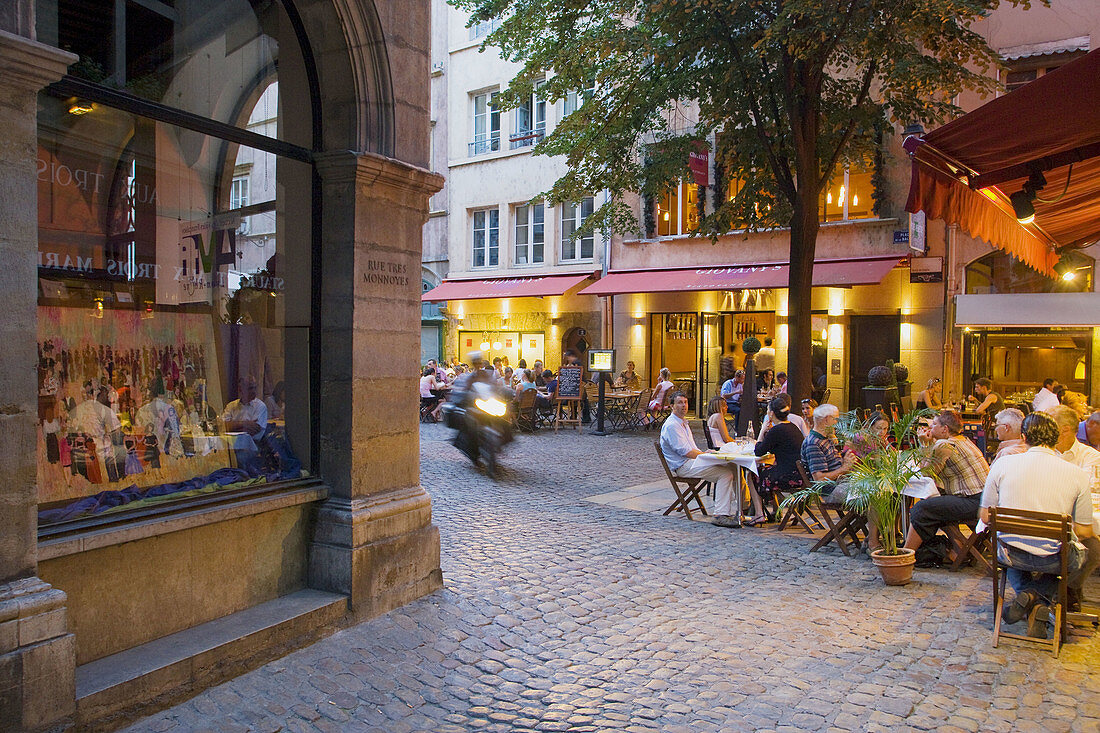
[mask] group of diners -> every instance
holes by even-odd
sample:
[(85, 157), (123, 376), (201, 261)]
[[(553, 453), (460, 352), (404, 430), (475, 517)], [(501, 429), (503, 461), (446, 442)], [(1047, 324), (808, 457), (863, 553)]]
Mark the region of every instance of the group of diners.
[[(549, 407), (557, 389), (557, 379), (553, 371), (545, 368), (541, 360), (534, 360), (529, 368), (525, 359), (520, 359), (515, 369), (509, 365), (506, 357), (496, 357), (491, 362), (483, 361), (485, 371), (491, 381), (505, 393), (517, 400), (524, 391), (532, 390), (536, 392), (536, 403), (541, 407)], [(419, 391), (422, 414), (435, 421), (440, 420), (442, 407), (455, 381), (462, 375), (470, 371), (472, 367), (456, 359), (442, 365), (433, 359), (428, 360), (421, 370)]]
[[(1054, 404), (1025, 417), (1019, 409), (1000, 409), (995, 418), (999, 449), (991, 463), (964, 433), (960, 413), (946, 408), (918, 420), (917, 440), (940, 495), (917, 501), (911, 508), (904, 546), (916, 550), (947, 526), (976, 526), (979, 520), (988, 521), (991, 506), (1070, 515), (1075, 539), (1070, 554), (1068, 589), (1069, 610), (1080, 610), (1083, 583), (1100, 563), (1100, 541), (1094, 533), (1092, 491), (1100, 491), (1100, 411), (1093, 412), (1084, 422), (1070, 406)], [(774, 463), (760, 467), (759, 483), (748, 482), (753, 515), (742, 516), (742, 489), (734, 484), (741, 474), (733, 464), (696, 461), (703, 452), (696, 445), (686, 419), (689, 404), (681, 392), (672, 393), (673, 410), (662, 430), (660, 447), (669, 467), (676, 476), (702, 478), (714, 483), (714, 524), (721, 527), (757, 526), (770, 520), (765, 508), (768, 493), (786, 493), (804, 486), (796, 461), (801, 459), (813, 481), (829, 481), (833, 487), (822, 496), (826, 505), (843, 506), (847, 495), (846, 477), (859, 458), (854, 450), (838, 447), (834, 429), (841, 414), (835, 405), (803, 401), (803, 419), (792, 413), (790, 399), (783, 393), (772, 399), (754, 451), (757, 456), (774, 455)], [(1019, 537), (999, 552), (1017, 596), (1002, 612), (1006, 624), (1027, 619), (1030, 636), (1046, 637), (1049, 607), (1055, 595), (1059, 547)], [(728, 404), (720, 394), (710, 401), (710, 415), (704, 427), (716, 447), (732, 441), (726, 423)], [(885, 448), (889, 439), (890, 419), (878, 411), (867, 421), (868, 433)], [(879, 537), (869, 531), (867, 554), (879, 548)]]

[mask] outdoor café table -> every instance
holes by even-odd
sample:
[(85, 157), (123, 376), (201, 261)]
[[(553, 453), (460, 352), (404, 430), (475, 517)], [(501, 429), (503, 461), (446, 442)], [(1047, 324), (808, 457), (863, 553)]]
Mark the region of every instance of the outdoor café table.
[[(758, 467), (767, 457), (757, 457), (754, 452), (756, 442), (741, 442), (735, 441), (723, 444), (716, 453), (705, 452), (695, 458), (696, 465), (716, 465), (720, 463), (733, 463), (737, 468), (735, 480), (736, 491), (743, 491), (744, 470), (751, 471), (754, 475), (758, 475)], [(743, 501), (737, 503), (743, 506)]]
[(641, 395), (641, 391), (637, 390), (616, 389), (605, 392), (604, 398), (605, 402), (606, 416), (613, 428), (622, 429), (628, 425), (632, 416), (631, 404)]

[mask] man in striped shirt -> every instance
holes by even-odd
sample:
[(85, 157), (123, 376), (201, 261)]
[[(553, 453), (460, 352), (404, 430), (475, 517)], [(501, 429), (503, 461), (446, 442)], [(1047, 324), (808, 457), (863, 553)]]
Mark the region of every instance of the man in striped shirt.
[[(1001, 457), (991, 467), (981, 498), (981, 518), (988, 522), (990, 506), (1069, 515), (1073, 520), (1072, 531), (1076, 538), (1089, 538), (1095, 536), (1092, 525), (1093, 513), (1087, 472), (1062, 459), (1055, 447), (1059, 438), (1059, 426), (1049, 415), (1039, 412), (1028, 416), (1023, 423), (1023, 432), (1029, 448), (1025, 453)], [(1003, 534), (997, 550), (1001, 562), (1009, 566), (1006, 576), (1016, 592), (1016, 598), (1002, 610), (1002, 618), (1007, 623), (1014, 623), (1027, 617), (1029, 635), (1045, 639), (1049, 607), (1057, 591), (1057, 574), (1060, 570), (1059, 543), (1053, 540)], [(1079, 588), (1086, 555), (1084, 548), (1076, 541), (1070, 547), (1068, 584)]]
[(910, 512), (910, 524), (904, 547), (915, 550), (935, 536), (941, 527), (965, 523), (973, 525), (977, 522), (981, 495), (989, 468), (980, 450), (962, 434), (962, 423), (957, 413), (948, 410), (940, 413), (933, 419), (929, 432), (934, 441), (928, 461), (941, 495), (918, 501)]

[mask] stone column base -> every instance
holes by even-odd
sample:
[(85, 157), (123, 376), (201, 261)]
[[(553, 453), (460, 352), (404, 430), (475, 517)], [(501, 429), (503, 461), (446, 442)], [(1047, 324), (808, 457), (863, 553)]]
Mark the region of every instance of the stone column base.
[(0, 584), (0, 731), (37, 731), (61, 727), (70, 721), (75, 711), (75, 636), (67, 631), (66, 594), (35, 577)]
[(328, 499), (320, 508), (309, 560), (309, 583), (312, 588), (349, 595), (352, 621), (361, 621), (380, 615), (442, 587), (439, 531), (431, 522), (431, 499), (420, 486), (412, 486), (353, 499), (337, 497)]

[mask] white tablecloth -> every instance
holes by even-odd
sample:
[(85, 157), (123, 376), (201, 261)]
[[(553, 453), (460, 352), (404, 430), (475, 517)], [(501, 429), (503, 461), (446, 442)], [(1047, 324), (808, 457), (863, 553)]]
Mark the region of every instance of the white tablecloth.
[(704, 453), (696, 457), (696, 464), (705, 465), (716, 465), (722, 463), (733, 463), (758, 475), (758, 464), (762, 459), (754, 454), (755, 443), (739, 444), (735, 442), (729, 442), (720, 447), (717, 453)]
[(906, 496), (918, 499), (924, 499), (938, 496), (939, 492), (933, 480), (929, 477), (921, 476), (910, 479), (902, 493)]

